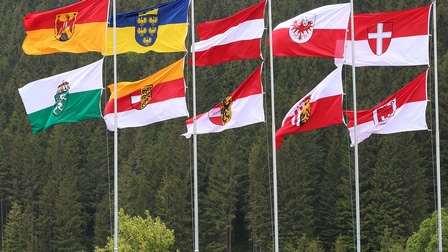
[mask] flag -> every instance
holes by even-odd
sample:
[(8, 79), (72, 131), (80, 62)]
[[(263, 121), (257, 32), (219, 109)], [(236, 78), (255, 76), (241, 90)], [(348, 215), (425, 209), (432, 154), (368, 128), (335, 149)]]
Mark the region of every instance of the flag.
[[(228, 129), (237, 128), (265, 121), (263, 105), (263, 93), (261, 79), (261, 74), (262, 64), (230, 95), (226, 97), (211, 110), (197, 116), (197, 120), (196, 124), (197, 128), (197, 134), (203, 134), (221, 132)], [(191, 118), (186, 121), (187, 133), (183, 134), (186, 138), (190, 138), (191, 135), (194, 134), (193, 123), (193, 118)]]
[[(116, 21), (116, 53), (120, 54), (128, 52), (145, 53), (151, 51), (163, 53), (168, 52), (186, 52), (185, 41), (187, 34), (188, 27), (187, 20), (189, 0), (172, 0), (174, 1), (159, 4), (143, 9), (131, 12), (117, 14)], [(106, 55), (114, 55), (113, 17), (109, 17), (109, 25), (107, 35), (107, 44)]]
[(243, 10), (227, 18), (219, 20), (205, 22), (197, 26), (197, 32), (201, 41), (195, 43), (195, 64), (198, 66), (205, 66), (218, 64), (235, 60), (240, 60), (257, 58), (261, 58), (261, 39), (264, 29), (264, 11), (266, 0)]
[[(184, 60), (183, 58), (146, 78), (135, 82), (123, 82), (117, 83), (117, 104), (118, 128), (138, 127), (183, 116), (188, 116), (185, 97), (185, 85), (183, 71)], [(109, 87), (111, 95), (104, 110), (104, 119), (109, 130), (115, 131), (114, 116), (114, 85), (110, 83)]]
[[(429, 24), (430, 6), (423, 7), (393, 12), (389, 12), (365, 14), (355, 14), (354, 17), (355, 28), (354, 32), (355, 56), (355, 65), (359, 67), (366, 66), (402, 66), (425, 65), (429, 65)], [(351, 33), (349, 30), (347, 41), (345, 62), (341, 59), (335, 59), (336, 65), (345, 64), (352, 65), (352, 48)]]
[[(357, 142), (359, 143), (366, 139), (372, 134), (389, 134), (410, 131), (423, 130), (427, 130), (426, 120), (427, 92), (427, 70), (400, 90), (371, 109), (367, 110), (357, 111)], [(348, 127), (351, 139), (351, 146), (353, 147), (355, 143), (354, 138), (354, 111), (343, 111), (349, 118)]]
[(100, 98), (102, 91), (102, 74), (103, 58), (101, 60), (80, 68), (43, 79), (32, 82), (18, 89), (30, 121), (33, 135), (48, 128), (53, 125), (65, 123), (73, 123), (88, 119), (101, 118), (100, 103)]
[(286, 135), (313, 130), (337, 124), (343, 124), (342, 98), (343, 94), (341, 75), (342, 67), (338, 67), (310, 92), (306, 95), (293, 106), (286, 115), (282, 122), (282, 126), (276, 131), (276, 149), (278, 150), (283, 141), (283, 137)]
[(273, 52), (274, 56), (306, 56), (317, 57), (342, 58), (344, 51), (344, 45), (350, 12), (350, 3), (338, 4), (323, 6), (304, 13), (281, 23), (275, 27), (272, 34)]
[(84, 0), (74, 4), (53, 10), (46, 11), (27, 14), (23, 19), (26, 32), (26, 36), (22, 45), (24, 52), (31, 55), (38, 55), (65, 52), (75, 53), (96, 52), (104, 52), (108, 10), (108, 6), (109, 0)]

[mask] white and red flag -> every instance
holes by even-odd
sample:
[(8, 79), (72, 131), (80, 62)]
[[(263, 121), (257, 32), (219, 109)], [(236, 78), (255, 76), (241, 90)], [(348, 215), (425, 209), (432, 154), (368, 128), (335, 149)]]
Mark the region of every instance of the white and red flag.
[(333, 125), (344, 123), (342, 107), (343, 93), (341, 75), (342, 67), (338, 67), (311, 91), (295, 104), (288, 112), (283, 120), (281, 128), (276, 131), (276, 149), (278, 150), (283, 141), (283, 137), (286, 135), (313, 130)]
[[(183, 69), (184, 63), (184, 58), (183, 58), (146, 78), (135, 82), (123, 82), (117, 83), (117, 111), (118, 123), (117, 128), (138, 127), (179, 117), (188, 116), (188, 112), (185, 97), (185, 85)], [(114, 131), (115, 129), (114, 107), (115, 91), (114, 92), (115, 85), (111, 84), (109, 87), (111, 94), (110, 98), (105, 107), (104, 112), (104, 119), (109, 130)]]
[(264, 29), (264, 13), (266, 0), (243, 10), (227, 18), (218, 20), (205, 22), (201, 24), (197, 25), (197, 32), (201, 41), (195, 43), (195, 66), (206, 66), (218, 64), (235, 60), (240, 60), (257, 58), (261, 58), (261, 39)]
[[(422, 130), (427, 130), (426, 119), (427, 95), (427, 70), (397, 92), (381, 102), (370, 110), (357, 111), (357, 142), (359, 143), (366, 139), (372, 134), (388, 134), (411, 131)], [(348, 129), (350, 133), (351, 141), (352, 148), (355, 144), (354, 137), (354, 111), (343, 111), (349, 117)]]
[(274, 56), (305, 56), (316, 57), (339, 58), (343, 58), (344, 50), (344, 46), (350, 13), (350, 3), (338, 4), (323, 6), (309, 11), (281, 23), (275, 27), (272, 34), (273, 52)]
[[(354, 14), (354, 20), (355, 28), (354, 33), (355, 55), (355, 66), (402, 66), (425, 65), (429, 65), (429, 24), (430, 6), (423, 7), (393, 12), (361, 14)], [(343, 64), (352, 65), (352, 46), (350, 24), (346, 44), (347, 44), (345, 61), (341, 59), (335, 59), (335, 65)]]
[[(228, 129), (237, 128), (265, 121), (265, 118), (263, 104), (263, 93), (261, 79), (261, 74), (262, 64), (229, 96), (225, 98), (213, 108), (209, 111), (198, 115), (196, 124), (197, 128), (197, 134), (203, 134), (221, 132)], [(187, 129), (188, 133), (182, 134), (187, 138), (194, 134), (193, 123), (193, 118), (189, 118), (186, 122)]]

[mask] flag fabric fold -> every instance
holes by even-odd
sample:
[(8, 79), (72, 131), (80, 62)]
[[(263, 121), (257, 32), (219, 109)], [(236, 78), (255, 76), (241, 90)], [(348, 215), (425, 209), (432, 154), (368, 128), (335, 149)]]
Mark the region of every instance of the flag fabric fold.
[[(393, 12), (361, 14), (355, 14), (354, 17), (355, 28), (354, 33), (355, 55), (355, 66), (359, 67), (366, 66), (404, 66), (425, 65), (429, 65), (429, 26), (430, 6), (423, 7)], [(335, 64), (339, 65), (343, 64), (352, 65), (352, 52), (351, 29), (349, 24), (349, 30), (346, 43), (346, 55), (345, 59), (335, 59)]]
[(96, 52), (104, 52), (106, 34), (109, 0), (84, 0), (68, 6), (48, 11), (31, 13), (27, 14), (23, 19), (26, 32), (26, 36), (21, 47), (27, 55), (38, 55), (65, 52), (75, 53)]
[[(183, 58), (146, 78), (135, 82), (123, 82), (117, 83), (117, 104), (118, 128), (138, 127), (148, 125), (154, 123), (184, 116), (187, 117), (188, 113), (185, 97), (185, 84), (183, 72), (184, 58)], [(115, 131), (114, 116), (114, 85), (110, 84), (108, 87), (111, 93), (110, 99), (107, 103), (103, 113), (107, 128), (111, 131)]]
[(32, 82), (19, 89), (19, 92), (29, 118), (32, 128), (33, 135), (48, 128), (53, 125), (65, 123), (73, 123), (88, 119), (101, 118), (100, 103), (100, 99), (103, 85), (102, 80), (102, 74), (103, 58), (101, 60), (80, 68), (43, 79)]
[(295, 17), (281, 23), (274, 28), (272, 35), (273, 52), (274, 56), (305, 56), (316, 57), (339, 58), (343, 58), (344, 52), (344, 46), (350, 13), (350, 3), (340, 4), (328, 5), (317, 8), (301, 14)]
[[(116, 19), (116, 46), (117, 55), (128, 52), (145, 53), (151, 51), (162, 53), (169, 52), (186, 52), (185, 42), (188, 28), (187, 20), (188, 12), (189, 0), (172, 0), (174, 1), (159, 4), (143, 9), (131, 12), (117, 14)], [(114, 55), (113, 24), (113, 17), (109, 17), (109, 25), (107, 35), (107, 44), (106, 55)]]
[(343, 93), (341, 75), (342, 71), (342, 67), (338, 67), (311, 91), (296, 103), (288, 112), (282, 122), (282, 126), (276, 131), (276, 149), (278, 150), (282, 143), (285, 135), (293, 134), (317, 129), (333, 125), (344, 123), (342, 107), (342, 101)]
[(196, 66), (206, 66), (218, 64), (235, 60), (240, 60), (257, 58), (261, 58), (261, 39), (264, 29), (264, 12), (266, 1), (262, 1), (227, 18), (218, 20), (205, 22), (198, 25), (196, 30), (201, 40), (194, 45), (195, 53), (195, 62)]
[[(237, 128), (265, 121), (263, 102), (263, 94), (261, 78), (262, 64), (229, 96), (224, 99), (209, 111), (198, 115), (196, 119), (197, 134), (217, 133), (229, 129)], [(189, 139), (194, 133), (193, 125), (193, 118), (191, 118), (186, 121), (187, 133), (182, 135)]]
[[(397, 92), (372, 108), (373, 109), (357, 111), (357, 142), (359, 143), (366, 139), (372, 134), (388, 134), (411, 131), (424, 130), (428, 129), (426, 123), (427, 91), (427, 70)], [(349, 119), (348, 128), (350, 135), (352, 148), (355, 144), (354, 133), (354, 111), (343, 111)]]

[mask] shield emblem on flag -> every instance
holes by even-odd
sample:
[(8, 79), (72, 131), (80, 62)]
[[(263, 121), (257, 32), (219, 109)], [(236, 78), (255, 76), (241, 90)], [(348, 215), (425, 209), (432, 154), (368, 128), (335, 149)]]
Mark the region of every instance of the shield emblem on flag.
[(389, 22), (385, 22), (383, 23), (378, 23), (367, 28), (368, 43), (372, 51), (375, 55), (379, 56), (385, 53), (387, 50), (390, 44), (392, 39), (393, 23)]
[(302, 43), (306, 43), (312, 37), (314, 29), (314, 25), (316, 21), (316, 15), (303, 15), (305, 16), (300, 16), (294, 19), (291, 23), (289, 29), (289, 34), (291, 39), (297, 43), (301, 44)]
[(66, 41), (70, 39), (74, 34), (75, 30), (75, 25), (78, 12), (67, 12), (69, 13), (65, 13), (57, 14), (55, 18), (55, 26), (54, 35), (57, 40), (62, 41)]
[(310, 97), (306, 97), (308, 98), (303, 99), (303, 101), (299, 103), (294, 112), (294, 115), (291, 120), (291, 124), (295, 126), (301, 126), (307, 122), (310, 118), (311, 114), (311, 110)]
[(379, 107), (373, 111), (373, 117), (374, 123), (375, 125), (379, 124), (383, 124), (387, 123), (388, 120), (393, 117), (397, 108), (396, 102), (396, 98)]
[(228, 96), (219, 104), (219, 108), (217, 107), (216, 107), (209, 112), (208, 115), (211, 122), (217, 125), (223, 126), (227, 124), (231, 119), (232, 113), (231, 109), (233, 102), (232, 97)]
[(138, 43), (142, 46), (146, 47), (148, 46), (152, 46), (155, 42), (157, 38), (158, 27), (159, 25), (158, 9), (156, 9), (143, 13), (139, 13), (136, 19), (135, 28), (135, 38)]
[(67, 105), (69, 96), (69, 92), (68, 92), (70, 88), (68, 82), (64, 81), (63, 83), (58, 86), (56, 94), (54, 96), (55, 103), (53, 107), (53, 115), (58, 116), (64, 111)]
[(130, 97), (131, 106), (135, 109), (140, 110), (144, 109), (149, 103), (152, 98), (152, 90), (154, 86), (153, 84), (149, 84), (142, 87), (138, 90), (134, 92), (129, 95)]

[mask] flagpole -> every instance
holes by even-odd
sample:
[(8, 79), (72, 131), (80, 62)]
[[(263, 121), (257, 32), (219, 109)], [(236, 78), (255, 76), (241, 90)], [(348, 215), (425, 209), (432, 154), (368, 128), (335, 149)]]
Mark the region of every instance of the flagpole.
[(276, 148), (275, 125), (275, 114), (274, 91), (274, 83), (273, 60), (273, 51), (272, 28), (272, 21), (271, 4), (271, 0), (268, 0), (269, 32), (270, 54), (270, 73), (271, 79), (270, 77), (271, 87), (271, 108), (272, 130), (272, 141), (273, 163), (273, 183), (274, 219), (274, 251), (277, 252), (279, 251), (278, 236), (278, 206), (277, 183), (277, 177), (276, 154)]
[(193, 172), (194, 192), (193, 191), (194, 197), (194, 251), (199, 252), (199, 234), (198, 211), (198, 190), (197, 167), (197, 129), (196, 106), (196, 93), (195, 70), (195, 30), (194, 7), (194, 0), (191, 0), (191, 20), (192, 52), (192, 69), (193, 91), (193, 158), (194, 168)]
[(357, 97), (356, 91), (355, 56), (354, 31), (354, 11), (353, 0), (350, 1), (351, 9), (351, 34), (352, 66), (352, 72), (353, 94), (353, 100), (354, 122), (354, 145), (355, 167), (355, 187), (356, 207), (355, 205), (356, 211), (356, 241), (357, 239), (356, 245), (357, 251), (360, 252), (361, 250), (360, 224), (360, 214), (359, 181), (359, 173), (358, 150), (357, 127), (357, 106), (356, 95)]
[(442, 247), (442, 225), (441, 202), (441, 185), (440, 162), (440, 154), (439, 119), (439, 112), (438, 107), (439, 109), (438, 98), (438, 67), (437, 60), (438, 62), (437, 55), (437, 35), (436, 12), (436, 0), (433, 0), (433, 26), (434, 32), (433, 36), (434, 46), (434, 78), (435, 106), (435, 119), (436, 127), (435, 131), (436, 137), (436, 156), (437, 190), (437, 200), (438, 222), (438, 251), (442, 252), (443, 248)]
[(113, 24), (114, 58), (113, 64), (114, 72), (114, 128), (115, 126), (114, 133), (114, 252), (118, 252), (118, 126), (117, 103), (117, 66), (116, 43), (116, 0), (113, 0)]

